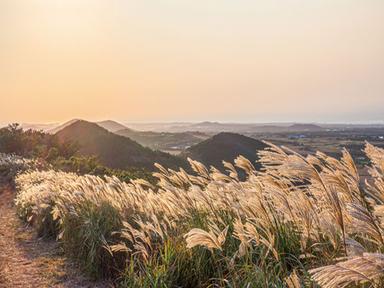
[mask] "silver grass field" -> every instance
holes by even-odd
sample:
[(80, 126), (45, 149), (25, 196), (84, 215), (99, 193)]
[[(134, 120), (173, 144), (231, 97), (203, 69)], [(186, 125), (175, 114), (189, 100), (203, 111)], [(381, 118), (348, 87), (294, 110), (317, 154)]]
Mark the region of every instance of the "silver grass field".
[[(351, 155), (344, 149), (341, 159), (332, 158), (320, 152), (304, 157), (287, 148), (269, 144), (269, 148), (259, 153), (262, 170), (256, 171), (252, 163), (240, 156), (232, 163), (224, 163), (228, 173), (224, 174), (213, 167), (208, 168), (196, 161), (188, 160), (195, 173), (189, 174), (182, 169), (175, 171), (156, 165), (158, 182), (155, 186), (143, 180), (134, 180), (127, 184), (113, 177), (80, 176), (53, 170), (45, 171), (34, 170), (32, 164), (16, 177), (17, 194), (15, 202), (19, 216), (33, 226), (42, 237), (52, 237), (59, 241), (67, 255), (76, 260), (85, 273), (95, 278), (112, 278), (118, 287), (322, 287), (384, 287), (384, 150), (366, 143), (365, 152), (370, 161), (368, 179), (361, 179)], [(3, 166), (22, 165), (22, 159), (1, 155), (0, 162)], [(238, 174), (238, 168), (248, 175), (244, 181)]]

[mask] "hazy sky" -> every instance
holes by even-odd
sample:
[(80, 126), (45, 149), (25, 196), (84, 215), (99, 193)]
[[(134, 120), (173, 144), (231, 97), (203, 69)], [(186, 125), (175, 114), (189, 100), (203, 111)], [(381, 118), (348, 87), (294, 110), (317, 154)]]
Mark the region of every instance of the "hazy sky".
[(62, 121), (77, 117), (92, 120), (111, 118), (122, 121), (190, 121), (210, 120), (248, 122), (287, 121), (309, 121), (336, 122), (359, 121), (384, 121), (384, 0), (151, 0), (0, 0), (0, 122), (41, 122)]

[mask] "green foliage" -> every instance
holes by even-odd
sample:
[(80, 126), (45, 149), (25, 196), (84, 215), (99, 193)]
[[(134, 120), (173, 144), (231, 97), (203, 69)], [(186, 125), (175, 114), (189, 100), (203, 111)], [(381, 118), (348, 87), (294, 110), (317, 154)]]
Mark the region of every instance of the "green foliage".
[(123, 170), (121, 169), (112, 169), (102, 165), (97, 157), (93, 156), (88, 157), (84, 156), (73, 156), (67, 159), (61, 157), (53, 161), (52, 164), (55, 169), (61, 170), (67, 172), (74, 172), (80, 175), (90, 174), (89, 175), (116, 177), (121, 181), (128, 182), (133, 179), (144, 179), (151, 183), (155, 184), (156, 180), (152, 175), (152, 174), (143, 168), (134, 168), (134, 167)]
[(202, 248), (198, 248), (191, 251), (187, 250), (182, 239), (169, 239), (157, 247), (158, 252), (149, 259), (147, 263), (141, 263), (132, 258), (121, 278), (120, 287), (206, 287), (213, 278), (220, 278), (222, 266), (215, 266), (217, 262), (210, 252)]
[(94, 175), (105, 175), (108, 169), (107, 167), (101, 165), (97, 158), (93, 156), (94, 157), (77, 156), (73, 156), (67, 159), (62, 157), (53, 160), (52, 164), (56, 169), (61, 170), (65, 172), (74, 172), (81, 175), (87, 174)]
[(27, 158), (39, 158), (47, 161), (51, 161), (59, 157), (68, 158), (74, 155), (78, 149), (78, 147), (72, 143), (67, 141), (59, 141), (56, 136), (39, 131), (29, 130), (25, 131), (17, 124), (12, 124), (7, 127), (0, 129), (0, 153), (15, 154)]
[(53, 219), (52, 214), (52, 210), (53, 204), (52, 204), (42, 209), (42, 212), (37, 215), (36, 214), (36, 219), (34, 219), (34, 226), (36, 229), (39, 237), (50, 238), (54, 238), (58, 235), (59, 229), (59, 225), (57, 221)]
[(65, 251), (83, 265), (82, 266), (85, 272), (95, 278), (108, 277), (115, 273), (114, 269), (116, 260), (112, 256), (105, 247), (109, 243), (113, 243), (113, 239), (112, 232), (116, 231), (121, 228), (121, 223), (118, 211), (108, 203), (104, 202), (98, 205), (90, 201), (85, 201), (80, 202), (73, 208), (76, 212), (72, 214), (66, 214), (62, 221), (62, 229), (63, 231), (61, 239)]
[(27, 158), (33, 158), (40, 159), (51, 165), (55, 169), (67, 172), (74, 172), (81, 175), (87, 174), (101, 176), (115, 176), (123, 181), (128, 182), (132, 179), (144, 179), (155, 184), (155, 178), (144, 168), (129, 167), (125, 169), (112, 169), (102, 164), (97, 156), (83, 156), (78, 154), (79, 146), (74, 142), (60, 139), (56, 136), (39, 131), (29, 130), (25, 131), (17, 124), (12, 124), (7, 127), (0, 129), (0, 153), (15, 154)]

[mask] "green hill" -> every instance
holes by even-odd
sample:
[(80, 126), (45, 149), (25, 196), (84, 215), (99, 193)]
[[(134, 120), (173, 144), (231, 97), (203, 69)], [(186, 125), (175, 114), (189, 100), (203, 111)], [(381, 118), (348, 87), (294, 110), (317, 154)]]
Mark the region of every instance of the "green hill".
[(191, 147), (184, 152), (182, 156), (191, 158), (195, 160), (199, 161), (208, 166), (211, 165), (223, 171), (224, 167), (221, 161), (233, 162), (234, 159), (240, 155), (244, 156), (252, 162), (258, 168), (260, 167), (254, 162), (258, 160), (257, 152), (267, 147), (267, 145), (258, 140), (234, 133), (222, 132), (198, 144)]
[(166, 167), (176, 169), (179, 167), (189, 167), (186, 160), (166, 153), (149, 149), (126, 137), (114, 134), (94, 123), (79, 120), (59, 130), (56, 134), (60, 141), (71, 141), (75, 143), (79, 146), (79, 154), (86, 156), (97, 156), (102, 164), (111, 168), (121, 169), (136, 168), (144, 168), (150, 170), (154, 170), (153, 164), (156, 162)]

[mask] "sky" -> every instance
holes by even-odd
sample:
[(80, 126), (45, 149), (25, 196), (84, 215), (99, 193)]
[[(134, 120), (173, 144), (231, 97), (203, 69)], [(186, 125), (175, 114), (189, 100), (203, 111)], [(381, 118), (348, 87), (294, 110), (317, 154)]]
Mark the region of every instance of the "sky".
[(94, 120), (111, 119), (130, 122), (207, 121), (240, 122), (369, 122), (384, 121), (384, 0), (119, 0), (0, 0), (0, 123), (17, 122), (60, 122), (75, 118)]

